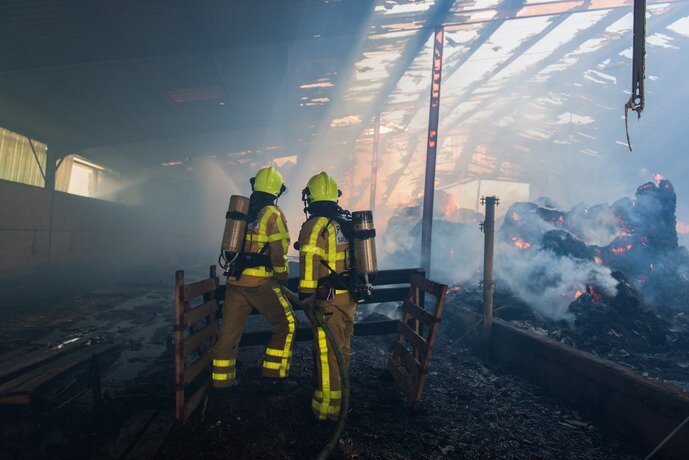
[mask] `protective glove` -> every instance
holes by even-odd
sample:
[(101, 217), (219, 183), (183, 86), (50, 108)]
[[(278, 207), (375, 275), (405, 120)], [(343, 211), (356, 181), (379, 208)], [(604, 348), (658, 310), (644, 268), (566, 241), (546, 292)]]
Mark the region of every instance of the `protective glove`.
[(307, 293), (299, 292), (299, 296), (301, 303), (303, 309), (307, 317), (312, 324), (317, 324), (315, 317), (315, 315), (317, 308), (315, 300), (317, 299), (314, 293)]

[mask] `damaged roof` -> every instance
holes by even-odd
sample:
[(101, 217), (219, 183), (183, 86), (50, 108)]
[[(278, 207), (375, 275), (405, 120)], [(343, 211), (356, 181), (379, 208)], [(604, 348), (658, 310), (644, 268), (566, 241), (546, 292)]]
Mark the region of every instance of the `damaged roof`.
[[(444, 23), (445, 33), (438, 178), (445, 185), (478, 177), (523, 181), (553, 168), (542, 156), (529, 154), (543, 142), (582, 157), (597, 158), (610, 143), (624, 149), (624, 130), (616, 129), (617, 139), (603, 141), (595, 134), (621, 115), (629, 85), (632, 0), (564, 0), (548, 2), (530, 0), (422, 1), (303, 0), (297, 1), (135, 1), (13, 0), (2, 3), (0, 48), (0, 125), (44, 141), (61, 152), (84, 151), (92, 158), (119, 167), (171, 163), (195, 156), (220, 154), (254, 164), (277, 158), (314, 158), (325, 149), (339, 153), (339, 160), (369, 170), (374, 116), (381, 114), (381, 195), (399, 200), (393, 190), (402, 179), (413, 195), (421, 189), (427, 119), (433, 29)], [(689, 1), (648, 1), (648, 53), (677, 56), (689, 37)], [(648, 81), (658, 78), (648, 66)]]

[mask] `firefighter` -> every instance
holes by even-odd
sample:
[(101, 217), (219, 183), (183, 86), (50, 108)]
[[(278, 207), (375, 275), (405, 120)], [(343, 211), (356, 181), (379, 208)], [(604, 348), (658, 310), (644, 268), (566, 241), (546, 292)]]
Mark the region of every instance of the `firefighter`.
[(310, 179), (303, 193), (308, 218), (301, 228), (298, 245), (300, 256), (300, 270), (299, 291), (300, 297), (309, 307), (305, 308), (312, 323), (313, 339), (313, 350), (315, 355), (317, 388), (314, 392), (311, 405), (316, 419), (336, 421), (340, 411), (341, 392), (340, 372), (332, 346), (326, 339), (324, 330), (316, 325), (308, 311), (310, 307), (322, 312), (326, 321), (336, 337), (342, 350), (348, 367), (350, 350), (350, 341), (353, 333), (354, 317), (356, 305), (347, 287), (346, 275), (349, 270), (349, 238), (347, 234), (347, 226), (342, 217), (347, 213), (338, 206), (338, 199), (341, 194), (335, 180), (324, 171)]
[(236, 268), (235, 276), (229, 276), (227, 281), (223, 309), (223, 320), (218, 340), (212, 351), (213, 362), (212, 383), (214, 388), (228, 388), (235, 385), (236, 363), (238, 348), (245, 322), (252, 309), (256, 308), (272, 325), (273, 333), (267, 347), (262, 367), (262, 376), (269, 379), (268, 388), (278, 389), (276, 384), (288, 376), (296, 323), (292, 308), (280, 289), (280, 285), (286, 285), (288, 274), (287, 252), (290, 240), (285, 217), (276, 204), (276, 200), (286, 189), (282, 175), (272, 166), (261, 169), (250, 181), (252, 188), (249, 205), (248, 222), (240, 266)]

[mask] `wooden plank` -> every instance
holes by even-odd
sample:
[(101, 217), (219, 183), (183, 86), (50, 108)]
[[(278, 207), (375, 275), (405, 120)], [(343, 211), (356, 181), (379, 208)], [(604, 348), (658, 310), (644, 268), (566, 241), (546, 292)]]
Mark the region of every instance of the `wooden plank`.
[(218, 288), (217, 282), (219, 281), (215, 278), (209, 278), (193, 283), (184, 286), (183, 295), (183, 301), (188, 301), (194, 298), (210, 292), (214, 292)]
[(401, 390), (407, 398), (411, 398), (411, 393), (412, 385), (405, 374), (391, 358), (388, 363), (388, 369), (391, 374)]
[(174, 425), (174, 417), (172, 413), (162, 409), (158, 414), (149, 424), (128, 453), (126, 454), (125, 458), (138, 459), (151, 459), (156, 458), (162, 444)]
[(183, 385), (186, 386), (191, 382), (205, 369), (210, 365), (211, 361), (210, 353), (204, 353), (201, 357), (183, 371)]
[(433, 314), (425, 310), (409, 300), (406, 300), (403, 304), (403, 308), (405, 312), (409, 313), (413, 318), (422, 322), (430, 327), (440, 321), (440, 319), (435, 317)]
[(414, 349), (418, 351), (423, 355), (425, 355), (427, 351), (427, 342), (406, 324), (400, 321), (398, 324), (398, 332), (411, 344)]
[(373, 282), (374, 286), (390, 284), (410, 284), (412, 276), (417, 275), (423, 276), (425, 272), (420, 268), (408, 268), (406, 269), (382, 270), (377, 272)]
[[(181, 346), (182, 354), (183, 358), (187, 356), (196, 349), (200, 347), (217, 332), (217, 326), (213, 323), (205, 326), (182, 341)], [(184, 368), (183, 362), (181, 368), (179, 371), (182, 376)]]
[(393, 358), (398, 358), (405, 366), (415, 378), (417, 378), (424, 373), (421, 363), (408, 351), (408, 349), (398, 342), (395, 342), (394, 347)]
[[(429, 328), (427, 351), (424, 355), (422, 366), (423, 369), (428, 369), (434, 345), (436, 339), (436, 335), (439, 323), (434, 323)], [(434, 311), (434, 316), (438, 318), (441, 317), (447, 290), (447, 285), (438, 285), (440, 288), (439, 295), (437, 296)], [(420, 376), (416, 390), (415, 403), (414, 407), (417, 408), (421, 400), (426, 378), (425, 374)]]
[(192, 326), (204, 318), (211, 315), (216, 312), (217, 307), (217, 303), (214, 299), (206, 302), (194, 308), (189, 310), (184, 313), (184, 325), (188, 327)]
[(0, 369), (0, 380), (4, 379), (11, 375), (46, 361), (56, 356), (70, 352), (74, 350), (77, 344), (80, 344), (81, 338), (79, 341), (66, 345), (61, 348), (54, 348), (37, 350), (3, 363)]
[(207, 393), (209, 388), (210, 382), (206, 381), (194, 394), (186, 403), (184, 406), (185, 421), (189, 417), (198, 406), (201, 402)]
[(392, 288), (387, 287), (383, 288), (374, 288), (373, 292), (373, 296), (364, 303), (365, 304), (379, 303), (386, 302), (401, 302), (405, 300), (409, 297), (409, 287), (394, 287)]
[(114, 349), (118, 345), (112, 344), (91, 347), (87, 347), (39, 367), (0, 385), (0, 394), (5, 395), (25, 394), (26, 393), (30, 394), (36, 389), (63, 373), (68, 371), (86, 362), (95, 354), (100, 354)]
[[(411, 284), (419, 288), (423, 291), (429, 293), (437, 298), (439, 298), (443, 293), (443, 285), (429, 280), (417, 274), (411, 277)], [(445, 285), (445, 291), (447, 288)]]

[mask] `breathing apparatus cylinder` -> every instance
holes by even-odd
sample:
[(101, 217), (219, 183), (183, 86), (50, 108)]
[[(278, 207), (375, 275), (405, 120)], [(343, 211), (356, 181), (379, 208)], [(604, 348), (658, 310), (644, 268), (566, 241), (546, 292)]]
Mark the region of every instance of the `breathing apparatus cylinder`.
[(356, 273), (364, 276), (368, 279), (368, 275), (377, 272), (377, 262), (375, 242), (376, 233), (373, 221), (373, 216), (372, 211), (354, 211), (352, 215), (353, 242), (354, 248), (354, 256), (356, 264)]
[(238, 195), (231, 195), (228, 210), (226, 214), (226, 219), (221, 248), (222, 254), (227, 261), (231, 260), (233, 254), (239, 254), (243, 249), (246, 229), (248, 220), (249, 198)]

